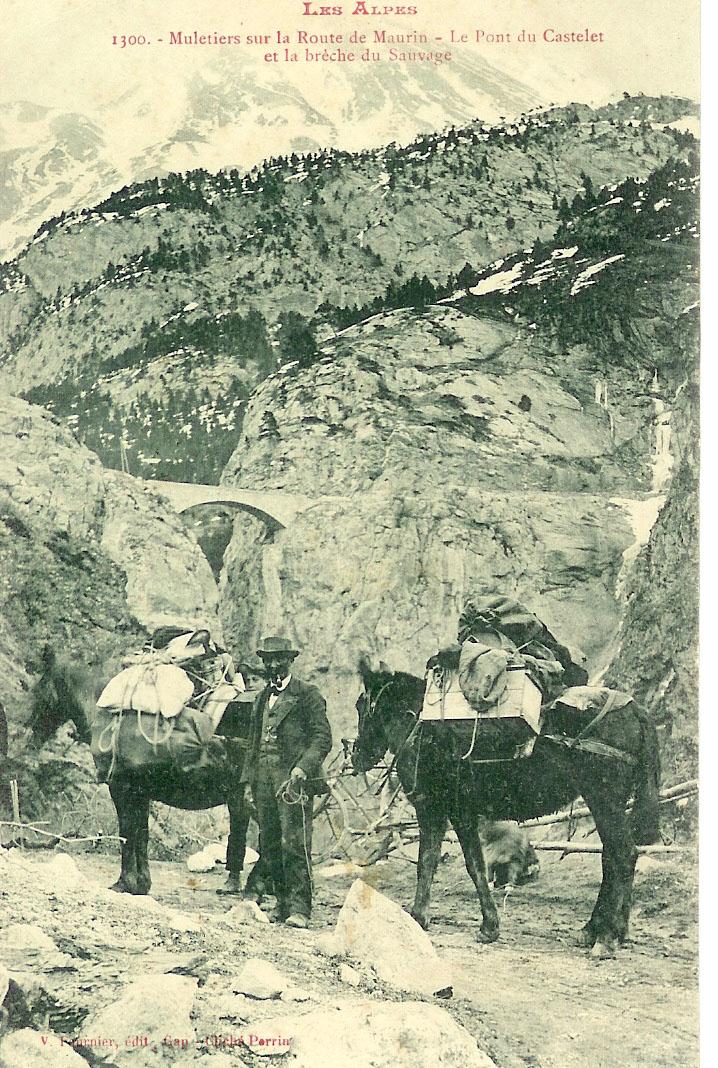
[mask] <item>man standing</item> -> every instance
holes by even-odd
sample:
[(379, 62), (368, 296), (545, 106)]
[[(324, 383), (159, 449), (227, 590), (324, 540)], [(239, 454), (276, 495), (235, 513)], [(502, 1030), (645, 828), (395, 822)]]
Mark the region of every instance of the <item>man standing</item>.
[(298, 652), (286, 638), (272, 636), (264, 639), (257, 653), (264, 663), (267, 683), (254, 704), (250, 748), (242, 776), (246, 792), (253, 796), (260, 828), (262, 856), (271, 871), (277, 898), (277, 919), (297, 928), (306, 928), (310, 917), (312, 898), (311, 853), (313, 796), (326, 790), (322, 764), (332, 746), (331, 730), (326, 714), (326, 702), (316, 687), (302, 682), (292, 675), (292, 664)]

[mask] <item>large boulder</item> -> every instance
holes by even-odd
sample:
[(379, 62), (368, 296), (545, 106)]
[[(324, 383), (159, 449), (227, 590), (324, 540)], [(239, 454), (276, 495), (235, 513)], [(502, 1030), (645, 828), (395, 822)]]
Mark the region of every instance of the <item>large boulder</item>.
[(439, 993), (445, 995), (451, 991), (453, 982), (450, 969), (438, 956), (428, 935), (402, 908), (359, 878), (352, 884), (339, 914), (333, 936), (337, 952), (373, 969), (380, 981), (403, 991), (430, 996)]
[(330, 1062), (336, 1068), (353, 1068), (370, 1065), (374, 1068), (495, 1068), (494, 1062), (478, 1048), (476, 1040), (443, 1009), (436, 1005), (415, 1002), (389, 1003), (367, 1001), (357, 1004), (339, 1002), (301, 1016), (261, 1022), (256, 1027), (256, 1034), (248, 1034), (247, 1041), (251, 1052), (258, 1055), (276, 1056), (291, 1053), (292, 1068), (313, 1068)]
[(123, 1065), (142, 1064), (148, 1047), (169, 1058), (179, 1051), (194, 1050), (196, 1036), (190, 1015), (197, 986), (197, 978), (168, 974), (149, 974), (127, 985), (116, 999), (83, 1023), (83, 1033), (89, 1037), (100, 1036), (109, 1043), (92, 1051), (100, 1059)]
[(25, 1028), (6, 1035), (0, 1042), (0, 1068), (87, 1068), (87, 1061), (74, 1050), (71, 1045), (55, 1034)]
[(54, 953), (57, 948), (52, 938), (37, 925), (29, 924), (11, 924), (0, 931), (0, 945), (6, 949), (18, 950), (27, 953)]
[(231, 982), (231, 991), (259, 1000), (275, 999), (281, 996), (284, 990), (292, 985), (271, 962), (258, 958), (250, 958), (244, 964), (240, 971)]

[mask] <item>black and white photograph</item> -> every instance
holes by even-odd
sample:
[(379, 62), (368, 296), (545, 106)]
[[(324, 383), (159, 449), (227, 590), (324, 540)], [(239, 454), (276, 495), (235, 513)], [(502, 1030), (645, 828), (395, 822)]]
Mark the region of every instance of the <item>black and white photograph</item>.
[(542, 0), (420, 0), (408, 5), (305, 0), (4, 0), (0, 105), (0, 1068), (695, 1068), (698, 1064), (698, 663), (700, 32), (697, 3)]

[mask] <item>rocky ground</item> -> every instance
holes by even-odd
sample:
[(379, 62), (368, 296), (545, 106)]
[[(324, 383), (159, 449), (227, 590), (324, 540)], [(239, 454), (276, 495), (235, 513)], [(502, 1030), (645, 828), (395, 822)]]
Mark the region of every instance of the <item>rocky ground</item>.
[[(600, 877), (599, 856), (542, 854), (539, 880), (507, 892), (496, 890), (502, 921), (501, 942), (487, 947), (475, 942), (478, 919), (473, 890), (454, 846), (448, 843), (435, 885), (431, 942), (453, 978), (453, 999), (439, 1000), (387, 984), (365, 963), (338, 958), (331, 933), (356, 874), (333, 864), (316, 868), (316, 903), (310, 931), (298, 932), (267, 922), (215, 893), (224, 873), (191, 874), (184, 862), (154, 862), (152, 898), (119, 897), (105, 890), (116, 874), (116, 858), (108, 855), (45, 855), (14, 849), (0, 854), (0, 897), (6, 925), (0, 932), (3, 959), (24, 992), (31, 1016), (6, 1014), (4, 1025), (35, 1027), (41, 1037), (16, 1034), (0, 1040), (0, 1062), (7, 1068), (32, 1064), (83, 1065), (56, 1036), (103, 1036), (119, 1025), (136, 1044), (120, 1050), (75, 1047), (91, 1062), (146, 1066), (167, 1060), (219, 1068), (253, 1064), (256, 1056), (272, 1055), (268, 1062), (310, 1066), (479, 1065), (503, 1068), (624, 1068), (685, 1068), (697, 1061), (697, 992), (696, 870), (691, 853), (639, 860), (631, 941), (614, 960), (596, 962), (574, 944), (574, 935), (590, 909)], [(387, 897), (404, 906), (412, 897), (415, 866), (396, 855), (365, 870), (364, 878)], [(403, 935), (396, 959), (425, 975), (426, 968)], [(259, 1038), (294, 1036), (294, 1047), (261, 1047)]]

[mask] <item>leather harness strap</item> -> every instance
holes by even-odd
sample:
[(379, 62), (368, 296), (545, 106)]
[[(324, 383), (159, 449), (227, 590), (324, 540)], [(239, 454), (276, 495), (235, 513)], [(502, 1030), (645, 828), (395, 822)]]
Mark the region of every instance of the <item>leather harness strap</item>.
[(598, 724), (615, 708), (618, 699), (615, 691), (610, 690), (602, 708), (576, 736), (572, 737), (564, 735), (547, 735), (539, 736), (569, 748), (619, 760), (630, 765), (636, 764), (636, 759), (628, 753), (600, 740), (588, 737)]
[(577, 742), (588, 736), (593, 729), (612, 711), (617, 702), (617, 696), (615, 690), (610, 690), (602, 708), (579, 734), (575, 736), (575, 741)]

